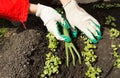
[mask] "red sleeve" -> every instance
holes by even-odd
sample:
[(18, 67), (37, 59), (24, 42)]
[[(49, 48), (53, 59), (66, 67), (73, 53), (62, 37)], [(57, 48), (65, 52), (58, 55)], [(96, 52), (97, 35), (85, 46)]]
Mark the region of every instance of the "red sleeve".
[(29, 5), (29, 0), (0, 0), (0, 17), (5, 18), (7, 19), (16, 21), (25, 22), (27, 20)]

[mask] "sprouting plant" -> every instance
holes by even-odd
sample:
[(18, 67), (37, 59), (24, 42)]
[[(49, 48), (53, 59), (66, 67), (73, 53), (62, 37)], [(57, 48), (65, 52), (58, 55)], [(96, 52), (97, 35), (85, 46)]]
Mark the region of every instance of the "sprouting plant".
[(59, 67), (60, 63), (61, 65), (61, 61), (59, 57), (55, 55), (51, 52), (50, 51), (47, 55), (46, 53), (46, 60), (44, 68), (43, 74), (41, 74), (41, 77), (44, 78), (46, 76), (52, 77), (50, 76), (53, 74), (58, 74), (59, 73), (59, 69), (58, 71)]
[(120, 7), (120, 3), (114, 3), (110, 4), (112, 3), (107, 4), (105, 3), (100, 3), (102, 4), (97, 4), (93, 5), (94, 8), (105, 9), (118, 8)]
[[(110, 37), (112, 38), (116, 38), (120, 36), (120, 31), (119, 31), (115, 28), (117, 25), (115, 23), (116, 20), (115, 17), (114, 17), (110, 15), (109, 15), (105, 18), (106, 20), (105, 24), (107, 25), (114, 26), (110, 28), (112, 29), (109, 30)], [(114, 27), (114, 28), (113, 29), (113, 27)]]
[(85, 48), (84, 46), (84, 51), (82, 51), (82, 55), (84, 58), (85, 63), (88, 68), (87, 72), (84, 74), (89, 78), (100, 78), (100, 73), (101, 75), (102, 70), (99, 68), (94, 67), (93, 64), (94, 63), (96, 62), (97, 56), (95, 54), (94, 49), (96, 49), (96, 46), (92, 44), (92, 43), (89, 39), (84, 36), (82, 36), (80, 37), (84, 40)]
[(0, 28), (0, 37), (3, 37), (4, 35), (8, 30), (7, 28)]
[[(120, 69), (120, 57), (119, 58), (118, 57), (114, 63), (114, 67), (115, 66)], [(119, 56), (120, 56), (120, 55), (119, 54)]]
[(105, 8), (104, 5), (105, 7), (105, 3), (101, 3), (103, 4), (95, 4), (94, 3), (93, 8), (103, 8), (101, 9)]
[[(69, 65), (69, 52), (68, 54), (69, 50), (72, 56), (73, 62), (73, 66), (75, 66), (75, 60), (74, 51), (78, 57), (79, 62), (81, 65), (81, 57), (79, 53), (72, 42), (65, 42), (65, 46), (66, 54), (66, 63), (68, 67)], [(67, 29), (65, 28), (63, 28), (63, 31), (64, 35), (69, 36), (70, 36)]]
[[(118, 50), (120, 47), (120, 43), (117, 47), (117, 45), (112, 43), (111, 46), (111, 47), (113, 50), (113, 56), (117, 59), (115, 60), (113, 65), (117, 67), (118, 68), (120, 68), (120, 53), (119, 55)], [(111, 39), (115, 39), (120, 36), (120, 31), (115, 28), (117, 26), (115, 25), (116, 26), (112, 25), (110, 25), (115, 27), (113, 29), (112, 27), (109, 31), (110, 37)], [(108, 20), (110, 20), (110, 22), (107, 22), (105, 23), (109, 25), (111, 21), (115, 21), (117, 20), (113, 17), (111, 16), (107, 16), (109, 17), (105, 19)]]
[(120, 49), (120, 44), (118, 45), (112, 44), (111, 46), (113, 50), (113, 56), (117, 59), (115, 60), (113, 65), (118, 68), (120, 69), (120, 54), (118, 53), (118, 49)]
[(97, 47), (91, 43), (91, 41), (83, 36), (80, 37), (84, 40), (85, 48), (84, 46), (84, 51), (82, 51), (82, 55), (84, 58), (84, 60), (87, 66), (91, 65), (92, 62), (93, 64), (96, 60), (97, 56), (95, 54), (93, 49), (95, 49)]
[(96, 68), (91, 66), (90, 65), (86, 73), (84, 74), (89, 78), (101, 78), (99, 77), (101, 72), (102, 72), (100, 68)]
[(109, 31), (110, 37), (112, 38), (116, 38), (120, 36), (120, 31), (114, 28), (111, 28)]
[(106, 18), (105, 16), (105, 21), (106, 19), (105, 23), (106, 25), (110, 25), (111, 26), (116, 27), (115, 21), (116, 21), (115, 17), (114, 17), (110, 15), (109, 14)]
[(58, 74), (59, 73), (59, 69), (58, 71), (59, 67), (60, 63), (61, 65), (61, 59), (56, 55), (55, 54), (57, 47), (58, 43), (55, 37), (50, 33), (47, 35), (48, 40), (49, 38), (49, 43), (48, 47), (50, 50), (51, 51), (46, 54), (46, 59), (43, 73), (41, 75), (42, 78), (47, 78), (47, 76), (51, 77), (52, 74)]
[(50, 51), (55, 51), (55, 49), (57, 49), (58, 42), (54, 36), (52, 35), (54, 34), (48, 33), (46, 37), (49, 39), (49, 43), (48, 48), (52, 50)]

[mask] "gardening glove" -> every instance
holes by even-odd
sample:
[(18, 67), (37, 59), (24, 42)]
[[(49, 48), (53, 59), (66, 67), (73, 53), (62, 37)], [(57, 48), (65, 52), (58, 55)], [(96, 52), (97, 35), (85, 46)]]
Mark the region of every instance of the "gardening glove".
[(67, 23), (57, 11), (50, 7), (40, 4), (39, 5), (38, 3), (37, 8), (36, 16), (40, 17), (44, 23), (44, 24), (47, 28), (47, 30), (53, 34), (58, 40), (63, 40), (67, 42), (70, 42), (71, 41), (70, 37), (64, 36), (66, 35), (61, 35), (60, 32), (58, 28), (58, 24), (60, 24), (64, 26), (67, 26)]
[(63, 5), (63, 7), (65, 11), (67, 20), (68, 20), (74, 30), (76, 30), (76, 28), (77, 28), (83, 32), (93, 43), (97, 43), (98, 41), (98, 40), (102, 39), (100, 28), (100, 25), (97, 20), (86, 12), (83, 8), (79, 7), (76, 1), (74, 0), (72, 0), (67, 3), (68, 4)]

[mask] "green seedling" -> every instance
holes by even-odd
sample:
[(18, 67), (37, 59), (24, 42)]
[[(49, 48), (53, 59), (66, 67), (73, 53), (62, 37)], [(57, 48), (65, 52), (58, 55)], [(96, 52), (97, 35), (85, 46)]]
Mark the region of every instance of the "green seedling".
[[(119, 55), (118, 51), (120, 47), (120, 43), (119, 45), (113, 44), (112, 43), (111, 47), (113, 50), (113, 55), (116, 59), (114, 62), (113, 66), (114, 66), (120, 69), (120, 53)], [(111, 39), (115, 39), (120, 36), (120, 31), (115, 28), (111, 28), (109, 31), (110, 37)], [(117, 20), (113, 17), (111, 16), (110, 15), (107, 19), (111, 21), (115, 21)], [(109, 22), (108, 23), (109, 25)], [(116, 27), (116, 26), (115, 25), (115, 27)]]
[(55, 55), (51, 52), (50, 51), (47, 55), (46, 53), (46, 60), (44, 68), (43, 74), (41, 74), (41, 76), (42, 78), (46, 76), (47, 74), (49, 77), (53, 74), (58, 74), (59, 73), (59, 69), (58, 71), (59, 67), (60, 63), (61, 65), (61, 61), (59, 57)]
[(115, 66), (120, 69), (120, 58), (117, 58), (115, 62), (114, 61), (114, 66)]
[(112, 28), (111, 28), (109, 32), (111, 38), (116, 38), (120, 36), (120, 31), (116, 30), (118, 29)]
[(103, 3), (101, 4), (97, 4), (93, 5), (94, 8), (105, 9), (118, 8), (120, 7), (120, 3), (114, 3), (110, 4), (109, 2), (109, 4)]
[(0, 28), (0, 37), (3, 37), (4, 35), (8, 30), (7, 28)]
[(105, 23), (106, 25), (116, 27), (116, 23), (115, 25), (116, 20), (115, 17), (114, 17), (110, 15), (106, 16), (108, 17), (105, 17), (106, 22)]
[(118, 68), (120, 69), (120, 54), (118, 53), (118, 49), (120, 49), (119, 45), (114, 45), (112, 44), (111, 46), (113, 50), (113, 56), (117, 59), (115, 60), (113, 65)]
[(82, 55), (84, 58), (84, 60), (87, 66), (91, 65), (90, 64), (95, 62), (97, 58), (97, 56), (95, 54), (93, 49), (96, 49), (96, 46), (92, 44), (92, 42), (90, 40), (83, 36), (80, 37), (84, 40), (85, 48), (84, 46), (84, 51), (82, 51)]
[(54, 36), (52, 35), (54, 34), (48, 33), (46, 37), (49, 39), (49, 43), (48, 48), (52, 50), (53, 52), (55, 48), (56, 50), (57, 48), (58, 42)]
[(100, 73), (103, 71), (99, 68), (97, 68), (90, 66), (85, 74), (88, 78), (100, 78)]
[(92, 43), (89, 39), (84, 36), (82, 36), (80, 37), (84, 40), (85, 48), (84, 46), (84, 51), (82, 51), (82, 55), (84, 58), (85, 63), (88, 68), (87, 72), (84, 74), (89, 78), (99, 78), (102, 71), (100, 68), (95, 68), (93, 65), (94, 62), (95, 64), (97, 57), (95, 54), (94, 49), (96, 49), (96, 46), (92, 44)]
[(48, 47), (50, 50), (51, 51), (46, 54), (46, 59), (43, 73), (41, 75), (42, 78), (47, 78), (47, 76), (51, 77), (52, 74), (58, 74), (59, 72), (58, 68), (59, 70), (59, 65), (62, 63), (60, 58), (55, 54), (57, 47), (58, 43), (55, 37), (50, 33), (47, 35), (48, 40), (49, 38), (49, 43)]

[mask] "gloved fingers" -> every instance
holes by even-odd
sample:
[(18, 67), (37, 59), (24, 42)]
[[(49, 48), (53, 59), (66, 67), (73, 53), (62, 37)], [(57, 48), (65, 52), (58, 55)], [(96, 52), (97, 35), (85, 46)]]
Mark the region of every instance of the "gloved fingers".
[(94, 43), (97, 43), (98, 42), (91, 32), (87, 29), (83, 28), (85, 29), (81, 29), (82, 32)]
[(71, 41), (71, 38), (67, 36), (61, 34), (61, 32), (60, 32), (58, 27), (59, 25), (58, 26), (57, 21), (49, 21), (49, 24), (48, 22), (46, 26), (48, 30), (48, 31), (52, 33), (56, 38), (57, 39), (62, 41), (69, 42)]
[(95, 18), (91, 17), (92, 22), (96, 25), (95, 26), (99, 28), (100, 30), (101, 26), (97, 20)]
[(63, 27), (67, 29), (71, 28), (70, 27), (70, 26), (67, 20), (65, 20), (62, 16), (59, 22), (58, 20), (58, 23)]
[(96, 30), (98, 34), (98, 35), (102, 37), (101, 35), (102, 35), (100, 30), (101, 26), (97, 20), (95, 18), (91, 17), (91, 20), (94, 25)]
[(57, 38), (56, 39), (64, 41), (65, 40), (60, 34), (57, 28), (55, 28), (53, 32), (52, 30), (53, 35)]
[[(70, 27), (69, 23), (68, 22), (68, 21), (61, 17), (60, 21), (57, 22), (58, 27), (59, 26), (63, 26), (62, 27), (68, 30)], [(65, 42), (70, 42), (71, 40), (72, 39), (68, 36), (66, 36), (62, 34), (61, 35), (64, 39)], [(58, 29), (58, 31), (59, 31), (59, 30)]]
[(89, 21), (87, 25), (84, 26), (87, 26), (89, 31), (90, 31), (97, 40), (101, 40), (102, 38), (101, 34), (100, 29), (96, 27), (94, 23), (90, 21), (90, 23)]
[[(70, 29), (70, 25), (67, 20), (66, 20), (63, 18), (61, 18), (61, 22), (58, 22), (61, 26), (67, 29)], [(77, 37), (78, 32), (75, 26), (74, 25), (72, 33), (72, 37), (75, 38)], [(68, 40), (67, 39), (67, 41), (68, 41)]]
[(58, 33), (58, 28), (56, 22), (54, 21), (49, 21), (46, 25), (47, 28), (49, 32), (50, 32), (57, 38), (55, 39), (62, 40), (63, 42), (64, 38), (62, 36), (61, 38), (59, 31)]
[(101, 36), (102, 35), (100, 29), (101, 28), (100, 24), (97, 23), (93, 21), (91, 22), (95, 25), (93, 26), (96, 26), (96, 29), (99, 35)]
[(53, 35), (59, 40), (65, 41), (66, 42), (70, 42), (71, 40), (71, 38), (67, 36), (60, 34), (59, 30), (57, 29), (59, 28), (55, 28), (54, 32), (53, 30)]

